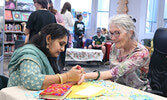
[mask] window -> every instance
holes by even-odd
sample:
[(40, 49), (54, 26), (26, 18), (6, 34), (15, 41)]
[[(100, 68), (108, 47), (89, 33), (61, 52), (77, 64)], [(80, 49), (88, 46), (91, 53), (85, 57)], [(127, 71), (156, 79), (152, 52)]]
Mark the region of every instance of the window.
[(165, 1), (164, 14), (164, 27), (167, 28), (167, 0), (165, 0)]
[(146, 33), (154, 32), (157, 28), (157, 16), (158, 4), (158, 0), (148, 0), (147, 8), (147, 12), (146, 27)]
[(105, 28), (108, 29), (108, 25), (109, 13), (109, 1), (111, 0), (98, 0), (98, 7), (97, 20), (97, 27)]

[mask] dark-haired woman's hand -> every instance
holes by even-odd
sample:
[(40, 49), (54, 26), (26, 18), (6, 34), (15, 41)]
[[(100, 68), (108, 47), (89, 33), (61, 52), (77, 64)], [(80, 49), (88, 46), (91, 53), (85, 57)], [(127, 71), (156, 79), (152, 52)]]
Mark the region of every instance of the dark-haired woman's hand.
[(78, 68), (79, 65), (77, 65), (73, 67), (67, 72), (68, 81), (79, 81), (80, 80), (82, 75), (83, 75), (84, 71), (84, 69), (82, 68)]

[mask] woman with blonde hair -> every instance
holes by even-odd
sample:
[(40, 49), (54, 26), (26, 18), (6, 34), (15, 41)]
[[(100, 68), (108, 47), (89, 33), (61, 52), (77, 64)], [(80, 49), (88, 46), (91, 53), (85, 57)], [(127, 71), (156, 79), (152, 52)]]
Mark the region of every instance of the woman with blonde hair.
[(97, 72), (90, 73), (86, 73), (85, 75), (85, 79), (96, 79), (94, 80), (103, 79), (110, 79), (115, 82), (129, 86), (135, 88), (140, 89), (144, 89), (148, 82), (149, 81), (141, 80), (139, 75), (137, 73), (140, 68), (148, 65), (150, 59), (148, 50), (141, 44), (137, 42), (135, 37), (136, 35), (135, 26), (133, 21), (128, 15), (124, 14), (120, 14), (112, 17), (109, 23), (109, 31), (112, 39), (114, 43), (113, 42), (112, 48), (110, 54), (110, 70), (102, 72), (97, 71)]

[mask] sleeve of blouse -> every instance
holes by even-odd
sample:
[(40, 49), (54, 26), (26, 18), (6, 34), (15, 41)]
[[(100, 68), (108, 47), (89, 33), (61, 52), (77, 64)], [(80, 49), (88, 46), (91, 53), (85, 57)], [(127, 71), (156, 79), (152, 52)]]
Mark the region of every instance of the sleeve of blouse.
[(31, 60), (24, 60), (20, 65), (20, 71), (21, 81), (24, 87), (31, 90), (40, 90), (42, 86), (45, 76), (46, 75), (41, 74), (41, 70), (39, 66), (34, 62)]
[(117, 66), (111, 69), (110, 71), (113, 77), (118, 77), (131, 73), (140, 67), (141, 67), (147, 64), (149, 60), (149, 54), (147, 50), (145, 48), (144, 50), (138, 51), (133, 54), (132, 55), (132, 56), (123, 62), (122, 62)]
[(71, 13), (69, 13), (71, 12), (67, 13), (67, 21), (68, 19), (69, 26), (73, 27), (74, 25), (74, 21)]
[(62, 15), (58, 12), (57, 11), (56, 15), (55, 15), (57, 19), (55, 20), (59, 23), (63, 23), (64, 21)]

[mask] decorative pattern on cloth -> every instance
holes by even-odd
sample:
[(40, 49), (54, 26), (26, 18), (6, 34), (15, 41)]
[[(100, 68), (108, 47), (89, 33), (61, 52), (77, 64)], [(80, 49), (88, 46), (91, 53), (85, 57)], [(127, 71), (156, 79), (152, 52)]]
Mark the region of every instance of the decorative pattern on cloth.
[(69, 84), (53, 84), (51, 85), (46, 89), (39, 94), (41, 95), (49, 95), (62, 96), (73, 86)]
[[(103, 87), (105, 90), (102, 95), (101, 95), (94, 97), (90, 97), (83, 100), (155, 100), (155, 98), (151, 96), (146, 94), (147, 93), (140, 90), (134, 89), (130, 87), (126, 87), (123, 85), (118, 84), (113, 82), (101, 80), (96, 81), (92, 80), (94, 81), (87, 81), (88, 84), (96, 84)], [(68, 96), (70, 96), (69, 94), (65, 100), (81, 100), (81, 98), (79, 98), (77, 99), (78, 98), (73, 99), (75, 98), (70, 98)]]
[(30, 60), (25, 60), (20, 64), (20, 68), (14, 72), (10, 75), (10, 80), (8, 82), (8, 87), (15, 86), (19, 86), (23, 85), (26, 89), (36, 90), (40, 90), (42, 85), (45, 78), (45, 75), (41, 74), (40, 75), (41, 71), (37, 64), (34, 62)]
[(8, 66), (9, 72), (9, 76), (8, 87), (15, 86), (23, 86), (27, 89), (34, 90), (40, 90), (44, 80), (46, 74), (47, 75), (53, 75), (55, 74), (50, 64), (48, 59), (44, 53), (35, 46), (32, 44), (27, 44), (21, 47), (16, 49), (11, 58), (10, 62)]
[[(69, 98), (70, 94), (73, 94), (71, 93), (77, 91), (73, 89), (72, 88), (72, 92), (64, 99), (67, 100), (166, 100), (166, 98), (153, 94), (136, 89), (123, 85), (113, 82), (105, 80), (100, 80), (96, 81), (92, 80), (89, 80), (85, 82), (84, 83), (97, 85), (103, 88), (104, 92), (101, 95), (97, 96), (90, 96), (87, 98), (82, 98), (84, 99), (78, 98)], [(21, 86), (16, 86), (18, 87), (13, 87), (5, 88), (1, 90), (1, 96), (2, 100), (43, 100), (45, 99), (40, 99), (39, 96), (40, 92), (43, 92), (40, 90), (41, 91), (36, 91), (28, 90), (24, 88)], [(96, 90), (90, 89), (91, 90), (84, 93), (89, 95), (90, 91), (91, 92)], [(78, 86), (80, 85), (75, 85)]]
[(80, 49), (76, 48), (78, 49), (74, 48), (67, 48), (66, 55), (66, 61), (102, 61), (103, 57), (103, 55), (102, 50), (88, 49)]

